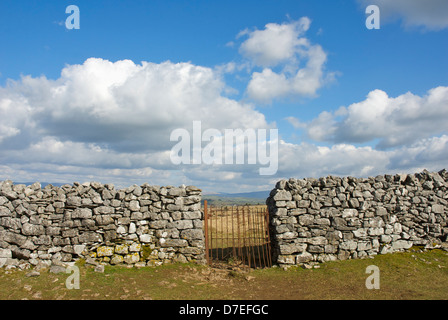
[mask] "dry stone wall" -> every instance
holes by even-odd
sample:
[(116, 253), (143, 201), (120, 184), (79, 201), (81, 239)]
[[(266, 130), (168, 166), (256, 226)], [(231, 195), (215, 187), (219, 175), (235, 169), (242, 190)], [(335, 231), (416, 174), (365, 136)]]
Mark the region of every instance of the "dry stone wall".
[(448, 229), (448, 182), (448, 172), (444, 170), (432, 173), (425, 170), (421, 173), (402, 175), (385, 175), (367, 178), (339, 177), (329, 177), (317, 179), (292, 179), (279, 181), (271, 192), (267, 202), (271, 223), (270, 230), (275, 262), (281, 265), (293, 265), (363, 257), (405, 250), (415, 246), (437, 247), (447, 241)]
[(159, 265), (173, 261), (205, 263), (204, 254), (203, 214), (201, 210), (201, 190), (192, 186), (174, 187), (170, 186), (162, 187), (145, 184), (140, 186), (135, 185), (121, 190), (116, 190), (113, 185), (94, 182), (57, 187), (49, 185), (42, 189), (38, 182), (28, 186), (21, 184), (15, 184), (11, 181), (1, 181), (0, 186), (0, 265), (23, 266), (27, 264), (36, 265), (40, 264), (55, 265), (71, 262), (81, 258), (92, 264), (96, 264)]
[[(28, 186), (3, 180), (0, 184), (0, 267), (5, 265), (25, 268), (31, 265), (57, 266), (72, 263), (80, 258), (91, 264), (154, 266), (173, 262), (190, 262), (205, 263), (205, 243), (203, 227), (204, 216), (201, 210), (201, 190), (193, 186), (152, 186), (147, 184), (116, 190), (113, 185), (94, 182), (57, 187), (49, 185), (42, 189), (38, 182)], [(270, 233), (274, 265), (294, 265), (365, 257), (405, 250), (415, 246), (435, 247), (446, 244), (448, 233), (448, 172), (444, 170), (437, 172), (424, 171), (416, 174), (398, 175), (384, 175), (370, 178), (334, 177), (280, 180), (266, 201), (270, 217)]]

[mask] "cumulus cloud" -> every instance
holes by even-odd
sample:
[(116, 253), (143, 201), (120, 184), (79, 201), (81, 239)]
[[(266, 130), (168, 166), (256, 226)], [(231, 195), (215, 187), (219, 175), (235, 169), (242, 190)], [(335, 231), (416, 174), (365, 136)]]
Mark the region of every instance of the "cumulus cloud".
[(266, 125), (264, 117), (251, 106), (226, 98), (221, 94), (226, 85), (212, 69), (193, 65), (189, 63), (176, 63), (166, 62), (159, 64), (143, 62), (139, 66), (128, 60), (114, 62), (92, 58), (79, 65), (71, 65), (63, 69), (60, 78), (56, 80), (26, 76), (19, 81), (10, 81), (9, 85), (0, 92), (0, 110), (4, 116), (0, 119), (1, 137), (3, 141), (9, 137), (19, 135), (26, 126), (35, 130), (37, 135), (56, 136), (63, 140), (82, 142), (93, 142), (106, 145), (112, 150), (141, 151), (166, 149), (165, 139), (169, 141), (169, 134), (175, 127), (191, 126), (192, 120), (204, 120), (208, 126), (218, 128), (225, 126), (236, 127), (261, 127)]
[[(448, 87), (432, 88), (423, 97), (407, 92), (394, 98), (381, 90), (372, 90), (364, 100), (336, 110), (323, 112), (310, 122), (303, 122), (293, 116), (285, 119), (297, 129), (304, 130), (312, 141), (296, 144), (284, 142), (279, 131), (278, 170), (274, 176), (259, 176), (260, 165), (240, 164), (216, 165), (175, 165), (170, 160), (170, 152), (175, 143), (169, 139), (173, 129), (182, 128), (192, 133), (193, 121), (201, 120), (202, 131), (212, 128), (222, 132), (226, 129), (267, 129), (275, 127), (253, 105), (225, 97), (227, 87), (222, 77), (224, 73), (234, 72), (237, 66), (230, 64), (212, 69), (188, 63), (135, 63), (129, 60), (113, 62), (92, 57), (82, 64), (65, 66), (57, 79), (25, 76), (0, 88), (0, 178), (18, 181), (81, 182), (94, 180), (125, 187), (133, 183), (148, 183), (164, 185), (194, 184), (206, 190), (221, 191), (268, 190), (280, 178), (334, 175), (366, 176), (387, 173), (418, 171), (422, 169), (438, 170), (446, 166), (448, 155)], [(327, 56), (311, 44), (295, 56), (275, 54), (252, 56), (258, 65), (278, 63), (283, 69), (277, 72), (273, 67), (263, 67), (262, 75), (280, 83), (280, 87), (270, 87), (268, 81), (264, 85), (272, 91), (261, 99), (267, 99), (290, 94), (295, 90), (301, 94), (313, 92), (313, 83), (304, 80), (323, 76), (321, 65)], [(288, 61), (301, 58), (304, 54), (309, 57), (304, 66), (290, 73)], [(295, 34), (303, 35), (309, 27), (302, 21)], [(359, 146), (360, 143), (377, 143), (377, 146)], [(320, 75), (308, 75), (313, 70)]]
[(315, 144), (303, 142), (299, 144), (282, 143), (279, 148), (279, 177), (287, 178), (292, 177), (321, 177), (329, 175), (365, 177), (388, 173), (390, 174), (419, 172), (425, 169), (437, 171), (446, 167), (446, 159), (448, 159), (448, 135), (422, 139), (411, 145), (388, 150), (378, 150), (368, 146), (357, 146), (350, 144), (335, 144), (331, 146), (319, 146)]
[(248, 96), (258, 102), (268, 103), (277, 98), (292, 96), (314, 96), (319, 88), (334, 79), (336, 73), (325, 73), (324, 68), (328, 56), (320, 45), (311, 43), (304, 35), (309, 28), (311, 23), (310, 18), (304, 17), (298, 20), (281, 24), (273, 23), (266, 24), (264, 29), (251, 31), (245, 30), (238, 37), (247, 36), (246, 40), (242, 43), (239, 50), (242, 55), (247, 58), (257, 67), (262, 67), (261, 72), (256, 71), (252, 73), (251, 79), (247, 87)]
[(307, 134), (312, 140), (336, 143), (364, 143), (377, 141), (377, 148), (382, 149), (414, 144), (420, 140), (448, 132), (448, 87), (441, 86), (432, 89), (423, 97), (408, 92), (397, 97), (389, 97), (386, 92), (379, 90), (372, 90), (363, 101), (354, 103), (347, 107), (342, 107), (335, 112), (324, 111), (306, 125)]
[(155, 175), (158, 170), (177, 170), (170, 160), (170, 151), (174, 144), (170, 139), (170, 133), (178, 127), (191, 131), (193, 121), (202, 121), (202, 129), (215, 128), (219, 130), (230, 129), (269, 128), (264, 116), (251, 105), (227, 98), (222, 94), (227, 89), (219, 71), (187, 63), (164, 62), (159, 64), (146, 62), (139, 64), (126, 60), (114, 62), (97, 58), (91, 58), (79, 65), (68, 65), (61, 72), (61, 76), (55, 80), (39, 77), (24, 76), (19, 80), (10, 80), (6, 86), (0, 89), (0, 163), (16, 169), (12, 171), (3, 168), (2, 173), (15, 172), (19, 177), (24, 167), (46, 172), (49, 163), (56, 168), (88, 168), (101, 172), (112, 171), (127, 174), (139, 169), (149, 175)]
[(448, 27), (448, 2), (445, 0), (381, 0), (357, 0), (365, 9), (368, 5), (379, 5), (381, 16), (381, 21), (392, 21), (398, 18), (402, 19), (403, 24), (406, 28), (413, 27), (422, 27), (428, 30), (440, 30)]
[(239, 50), (241, 54), (251, 59), (256, 65), (264, 67), (272, 67), (295, 58), (297, 53), (309, 46), (309, 42), (307, 38), (302, 37), (309, 28), (311, 22), (309, 18), (304, 17), (299, 20), (281, 24), (273, 23), (266, 24), (264, 30), (258, 30), (250, 31), (246, 30), (240, 33), (238, 37), (245, 35), (249, 38), (242, 43)]

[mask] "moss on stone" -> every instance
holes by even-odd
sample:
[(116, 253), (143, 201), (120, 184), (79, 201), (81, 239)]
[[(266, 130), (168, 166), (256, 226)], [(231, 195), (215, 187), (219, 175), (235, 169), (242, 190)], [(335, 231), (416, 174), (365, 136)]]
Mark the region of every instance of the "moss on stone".
[(154, 249), (151, 249), (150, 245), (142, 245), (141, 254), (141, 261), (143, 261), (147, 260), (150, 256), (153, 250)]

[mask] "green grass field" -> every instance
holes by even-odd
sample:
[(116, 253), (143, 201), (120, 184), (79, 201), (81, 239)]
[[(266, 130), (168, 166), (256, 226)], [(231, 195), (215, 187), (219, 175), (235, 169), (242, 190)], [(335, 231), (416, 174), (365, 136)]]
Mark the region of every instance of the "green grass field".
[[(413, 299), (448, 299), (448, 252), (436, 249), (428, 252), (410, 252), (379, 255), (372, 259), (365, 259), (327, 262), (314, 269), (306, 269), (295, 267), (286, 270), (276, 267), (267, 269), (245, 270), (218, 269), (190, 264), (176, 264), (159, 267), (131, 268), (113, 266), (107, 266), (104, 273), (95, 273), (92, 267), (80, 266), (80, 288), (68, 290), (65, 283), (69, 274), (54, 274), (43, 270), (38, 277), (26, 277), (30, 270), (10, 270), (0, 269), (0, 299), (5, 300), (39, 299), (52, 300), (88, 299), (111, 300), (202, 300), (207, 299), (230, 300), (234, 299), (243, 300), (283, 300), (366, 299), (394, 300)], [(365, 269), (370, 265), (376, 265), (380, 271), (380, 289), (367, 289), (365, 283), (368, 276)]]

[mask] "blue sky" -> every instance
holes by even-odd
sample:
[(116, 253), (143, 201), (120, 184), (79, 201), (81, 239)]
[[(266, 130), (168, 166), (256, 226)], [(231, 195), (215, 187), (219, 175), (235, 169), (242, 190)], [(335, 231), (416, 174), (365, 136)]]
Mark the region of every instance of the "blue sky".
[[(309, 1), (17, 1), (3, 0), (0, 6), (0, 178), (21, 181), (83, 182), (92, 180), (124, 186), (146, 182), (162, 185), (194, 184), (208, 191), (249, 191), (269, 189), (280, 178), (335, 175), (363, 176), (399, 172), (415, 172), (422, 169), (437, 170), (445, 168), (448, 157), (448, 5), (442, 0), (399, 0), (392, 2), (383, 0)], [(282, 142), (279, 148), (279, 171), (273, 176), (260, 176), (255, 166), (174, 166), (167, 155), (174, 144), (169, 140), (169, 133), (178, 126), (188, 128), (194, 119), (206, 122), (208, 127), (220, 130), (231, 127), (246, 129), (277, 128)], [(367, 30), (365, 7), (375, 3), (380, 10), (380, 30)], [(68, 30), (65, 25), (67, 5), (77, 5), (80, 11), (80, 29)]]

